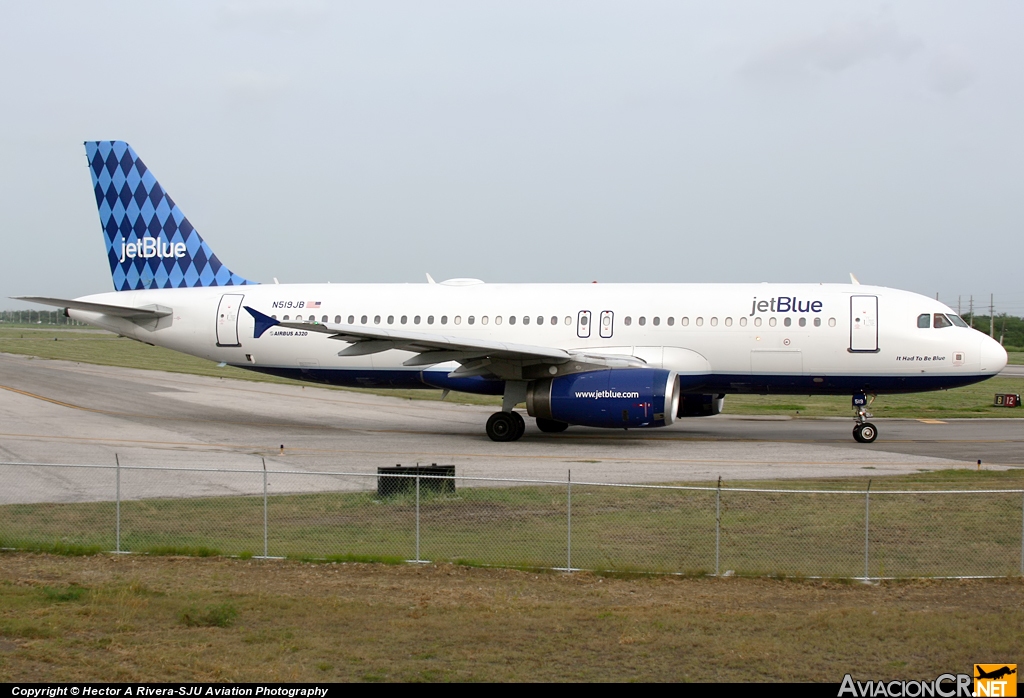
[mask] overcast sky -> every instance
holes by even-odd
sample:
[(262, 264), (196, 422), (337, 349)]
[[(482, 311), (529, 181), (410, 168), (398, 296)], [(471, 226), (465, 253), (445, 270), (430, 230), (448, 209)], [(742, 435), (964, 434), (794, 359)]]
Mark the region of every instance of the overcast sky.
[(0, 296), (35, 294), (68, 297), (112, 289), (82, 141), (96, 139), (128, 140), (225, 264), (257, 281), (410, 282), (469, 275), (489, 281), (846, 281), (851, 270), (863, 281), (933, 294), (956, 307), (956, 294), (996, 295), (997, 307), (1024, 315), (1024, 4), (1017, 2), (510, 2), (296, 2), (234, 0), (229, 2), (0, 2), (0, 236)]

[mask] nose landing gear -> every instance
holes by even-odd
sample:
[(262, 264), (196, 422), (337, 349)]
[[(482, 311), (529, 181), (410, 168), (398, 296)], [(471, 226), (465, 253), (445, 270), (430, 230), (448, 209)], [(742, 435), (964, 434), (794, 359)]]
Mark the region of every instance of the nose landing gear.
[(855, 413), (855, 417), (856, 423), (853, 430), (853, 436), (856, 441), (860, 443), (871, 443), (876, 440), (878, 433), (877, 427), (866, 420), (873, 416), (866, 408), (870, 404), (866, 395), (862, 393), (853, 395), (852, 402)]

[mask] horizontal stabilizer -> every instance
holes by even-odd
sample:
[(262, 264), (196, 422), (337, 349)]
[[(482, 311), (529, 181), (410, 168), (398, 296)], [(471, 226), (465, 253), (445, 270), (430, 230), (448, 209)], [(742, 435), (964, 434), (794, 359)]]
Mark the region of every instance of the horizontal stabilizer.
[(164, 306), (150, 305), (139, 307), (131, 307), (89, 302), (76, 300), (41, 297), (23, 296), (25, 297), (13, 297), (13, 299), (53, 306), (103, 314), (110, 316), (125, 318), (130, 320), (147, 319), (152, 320), (168, 316), (173, 314), (173, 309)]

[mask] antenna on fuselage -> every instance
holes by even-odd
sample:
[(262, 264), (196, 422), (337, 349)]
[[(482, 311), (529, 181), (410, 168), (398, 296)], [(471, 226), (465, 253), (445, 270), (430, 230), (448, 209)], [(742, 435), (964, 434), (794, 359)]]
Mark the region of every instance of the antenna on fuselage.
[(860, 285), (859, 281), (853, 273), (849, 273), (850, 279), (851, 284), (856, 285)]
[(432, 285), (436, 283), (429, 273), (426, 273), (426, 277), (428, 284)]

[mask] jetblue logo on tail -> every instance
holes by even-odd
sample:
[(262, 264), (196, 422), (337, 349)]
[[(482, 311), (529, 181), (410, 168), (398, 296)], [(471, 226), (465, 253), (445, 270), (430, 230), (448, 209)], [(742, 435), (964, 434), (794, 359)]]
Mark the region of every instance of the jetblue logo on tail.
[(133, 259), (137, 257), (147, 258), (182, 258), (186, 256), (186, 247), (184, 243), (165, 243), (161, 240), (149, 237), (145, 237), (136, 243), (129, 243), (122, 241), (120, 261), (122, 263), (129, 259)]
[(130, 146), (122, 141), (99, 141), (85, 143), (98, 208), (115, 290), (247, 285), (254, 283), (234, 273), (220, 261)]

